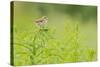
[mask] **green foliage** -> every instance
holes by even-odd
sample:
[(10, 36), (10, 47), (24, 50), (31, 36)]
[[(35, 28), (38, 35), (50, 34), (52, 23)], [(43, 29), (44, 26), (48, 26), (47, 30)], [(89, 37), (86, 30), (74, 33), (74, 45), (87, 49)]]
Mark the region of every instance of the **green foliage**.
[[(21, 43), (21, 42), (14, 43), (15, 54), (14, 56), (15, 62), (14, 60), (15, 65), (27, 65), (31, 64), (29, 65), (36, 64), (49, 64), (58, 63), (73, 62), (88, 61), (90, 61), (95, 60), (96, 56), (96, 53), (94, 49), (87, 48), (87, 46), (83, 47), (80, 45), (79, 40), (79, 25), (77, 24), (70, 26), (72, 25), (68, 24), (65, 27), (65, 34), (63, 40), (58, 39), (54, 37), (54, 35), (55, 33), (52, 34), (53, 31), (49, 29), (38, 29), (34, 32), (29, 34), (31, 35), (27, 36), (29, 35), (26, 36), (26, 34), (23, 39), (24, 42)], [(69, 28), (71, 29), (66, 29)], [(70, 28), (71, 27), (73, 28)]]
[[(13, 37), (14, 44), (13, 50), (14, 48), (14, 64), (15, 66), (24, 65), (31, 65), (44, 64), (48, 64), (72, 62), (78, 62), (89, 61), (93, 61), (97, 60), (97, 38), (97, 28), (95, 18), (96, 20), (96, 6), (82, 6), (76, 5), (78, 6), (72, 5), (68, 5), (50, 4), (34, 3), (22, 2), (16, 2), (14, 5), (14, 16)], [(48, 20), (47, 27), (42, 29), (36, 26), (35, 22), (37, 19), (38, 18), (42, 16), (47, 16), (48, 18)], [(87, 21), (82, 21), (85, 20)], [(82, 24), (85, 23), (87, 24)]]

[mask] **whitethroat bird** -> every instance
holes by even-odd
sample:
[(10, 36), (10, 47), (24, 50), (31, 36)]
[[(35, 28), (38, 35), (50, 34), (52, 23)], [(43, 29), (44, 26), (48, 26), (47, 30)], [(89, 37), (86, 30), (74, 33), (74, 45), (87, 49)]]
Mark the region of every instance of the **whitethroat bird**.
[(35, 21), (37, 25), (41, 28), (45, 28), (44, 27), (48, 21), (48, 20), (47, 16), (43, 16), (43, 17), (38, 19)]

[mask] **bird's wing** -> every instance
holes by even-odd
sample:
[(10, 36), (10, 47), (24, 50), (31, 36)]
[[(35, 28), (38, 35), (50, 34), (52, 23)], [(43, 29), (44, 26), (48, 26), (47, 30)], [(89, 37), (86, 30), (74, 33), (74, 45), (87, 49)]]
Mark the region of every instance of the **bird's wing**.
[(43, 21), (42, 19), (38, 19), (37, 21), (36, 19), (36, 23), (44, 22)]

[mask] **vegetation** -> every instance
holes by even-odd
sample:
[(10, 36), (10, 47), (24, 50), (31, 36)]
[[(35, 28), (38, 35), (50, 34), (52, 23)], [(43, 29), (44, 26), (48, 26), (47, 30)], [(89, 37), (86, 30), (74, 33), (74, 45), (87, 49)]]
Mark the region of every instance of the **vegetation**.
[[(28, 65), (47, 64), (55, 64), (59, 63), (76, 62), (91, 61), (95, 61), (97, 58), (97, 38), (96, 19), (96, 7), (94, 6), (83, 6), (67, 5), (49, 4), (35, 3), (19, 2), (15, 2), (14, 6), (14, 25), (13, 30), (14, 36), (14, 64), (15, 66), (20, 65)], [(45, 28), (40, 28), (36, 25), (35, 20), (38, 20), (36, 19), (42, 16), (47, 16), (48, 18), (48, 22)], [(85, 20), (85, 21), (82, 20), (86, 19)], [(91, 11), (92, 10), (94, 11)], [(89, 17), (90, 16), (92, 17)]]

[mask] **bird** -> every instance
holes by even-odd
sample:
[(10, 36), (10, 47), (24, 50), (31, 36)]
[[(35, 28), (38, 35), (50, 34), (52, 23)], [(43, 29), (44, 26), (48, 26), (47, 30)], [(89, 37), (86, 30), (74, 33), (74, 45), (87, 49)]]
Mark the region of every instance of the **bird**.
[(43, 28), (46, 24), (48, 21), (48, 17), (46, 16), (44, 16), (40, 18), (35, 21), (37, 25), (41, 28)]

